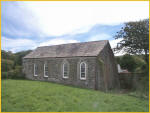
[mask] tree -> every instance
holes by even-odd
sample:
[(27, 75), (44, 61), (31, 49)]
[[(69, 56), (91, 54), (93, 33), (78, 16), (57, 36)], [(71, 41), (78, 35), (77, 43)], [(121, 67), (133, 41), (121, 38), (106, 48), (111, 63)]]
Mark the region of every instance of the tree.
[(22, 58), (26, 55), (32, 51), (30, 50), (26, 50), (28, 51), (23, 51), (15, 53), (15, 57), (16, 55), (15, 60), (15, 65), (22, 65)]
[(1, 50), (1, 55), (2, 59), (6, 59), (13, 60), (15, 59), (15, 55), (10, 51), (7, 52), (3, 50)]
[(117, 46), (114, 50), (117, 52), (120, 52), (122, 50), (127, 53), (130, 54), (145, 54), (145, 60), (148, 64), (149, 60), (148, 62), (149, 46), (149, 19), (144, 19), (146, 20), (143, 20), (135, 22), (129, 22), (125, 23), (124, 27), (122, 27), (120, 31), (114, 36), (116, 40), (117, 39), (122, 38), (122, 39), (118, 44), (117, 42)]
[(133, 56), (127, 54), (123, 56), (122, 56), (121, 60), (120, 65), (123, 69), (126, 69), (130, 71), (131, 72), (133, 72), (135, 70), (136, 66), (136, 62)]
[(8, 51), (8, 52), (4, 50), (1, 50), (1, 54), (2, 58), (1, 60), (1, 64), (2, 78), (24, 78), (24, 74), (22, 72), (22, 65), (21, 67), (22, 63), (22, 58), (30, 52), (32, 51), (30, 50), (26, 51), (22, 51), (15, 53), (10, 52), (12, 51)]
[(13, 69), (14, 63), (14, 61), (7, 59), (2, 59), (1, 62), (1, 70), (2, 72), (6, 72), (12, 69)]

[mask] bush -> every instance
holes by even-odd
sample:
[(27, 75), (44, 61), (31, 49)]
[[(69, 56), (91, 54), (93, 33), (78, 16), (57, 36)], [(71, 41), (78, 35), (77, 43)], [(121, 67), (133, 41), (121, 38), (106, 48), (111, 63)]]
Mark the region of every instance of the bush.
[(22, 66), (21, 68), (22, 62), (22, 58), (27, 54), (30, 52), (31, 52), (31, 50), (25, 51), (23, 51), (16, 53), (15, 54), (9, 51), (10, 52), (7, 52), (3, 50), (1, 50), (2, 55), (1, 66), (1, 70), (2, 74), (1, 78), (3, 79), (6, 78), (4, 79), (9, 78), (16, 79), (20, 78), (19, 79), (25, 78), (24, 74), (22, 72)]
[(133, 57), (133, 56), (127, 54), (125, 55), (121, 58), (121, 63), (120, 64), (123, 69), (127, 69), (128, 70), (131, 72), (133, 72), (135, 70), (136, 66), (136, 62), (134, 58)]
[(3, 79), (9, 78), (8, 77), (8, 72), (2, 72), (1, 77)]
[(22, 72), (22, 67), (20, 66), (16, 66), (14, 70), (11, 70), (7, 72), (2, 72), (2, 79), (25, 79), (25, 76)]
[(147, 67), (148, 68), (147, 64), (143, 58), (142, 56), (138, 55), (131, 55), (125, 54), (127, 55), (119, 56), (115, 57), (118, 64), (120, 64), (121, 68), (129, 70), (131, 72), (140, 73), (144, 73), (148, 72), (148, 71)]
[(15, 75), (14, 70), (10, 70), (9, 72), (8, 70), (8, 78), (14, 78)]
[(148, 99), (149, 95), (149, 81), (147, 76), (145, 76), (141, 78), (138, 82), (138, 84), (135, 90), (133, 90), (134, 92), (129, 93), (129, 95), (142, 98)]
[(135, 72), (140, 73), (145, 73), (143, 74), (148, 75), (149, 70), (148, 69), (149, 66), (146, 64), (145, 64), (141, 65), (141, 66), (136, 68), (135, 71)]
[(14, 70), (10, 73), (11, 78), (14, 79), (24, 79), (25, 77), (23, 73), (22, 72), (22, 66), (16, 66)]
[(6, 72), (13, 69), (14, 63), (14, 61), (6, 59), (2, 59), (1, 62), (1, 70), (2, 72)]
[(11, 51), (9, 51), (7, 52), (3, 50), (1, 50), (1, 57), (2, 59), (6, 59), (13, 60), (14, 62), (15, 56)]
[(22, 66), (16, 66), (14, 72), (14, 76), (15, 74), (14, 78), (24, 78), (24, 74), (22, 72)]
[(146, 64), (145, 60), (143, 59), (139, 56), (134, 56), (135, 62), (136, 60), (136, 65), (137, 67), (141, 67), (141, 66)]

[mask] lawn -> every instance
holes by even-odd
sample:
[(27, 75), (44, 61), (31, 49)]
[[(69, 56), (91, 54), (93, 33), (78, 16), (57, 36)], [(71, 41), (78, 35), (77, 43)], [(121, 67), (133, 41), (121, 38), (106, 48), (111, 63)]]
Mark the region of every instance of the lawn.
[(2, 80), (2, 111), (5, 112), (24, 112), (28, 111), (29, 112), (35, 111), (42, 112), (47, 112), (74, 111), (79, 112), (90, 111), (88, 112), (94, 111), (103, 112), (107, 111), (108, 112), (112, 111), (112, 112), (116, 111), (121, 112), (130, 111), (134, 112), (139, 111), (148, 111), (148, 100), (138, 98), (129, 96), (127, 94), (123, 94), (105, 93), (100, 91), (96, 91), (87, 89), (77, 88), (74, 87), (61, 85), (53, 83), (36, 81), (24, 80)]

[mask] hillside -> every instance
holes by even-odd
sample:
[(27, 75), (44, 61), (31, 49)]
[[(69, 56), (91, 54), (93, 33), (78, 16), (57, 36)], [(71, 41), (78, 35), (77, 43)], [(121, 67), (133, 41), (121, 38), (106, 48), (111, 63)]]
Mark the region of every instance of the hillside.
[(31, 111), (44, 112), (50, 112), (71, 111), (81, 111), (79, 112), (88, 111), (97, 111), (101, 112), (108, 111), (106, 112), (120, 111), (125, 112), (130, 111), (135, 112), (140, 111), (140, 112), (144, 111), (148, 111), (148, 100), (141, 99), (129, 96), (126, 94), (119, 94), (105, 93), (100, 91), (96, 91), (87, 89), (76, 88), (74, 87), (61, 85), (53, 83), (36, 81), (22, 80), (11, 80), (7, 79), (9, 80), (2, 80), (2, 111), (5, 112), (27, 112)]

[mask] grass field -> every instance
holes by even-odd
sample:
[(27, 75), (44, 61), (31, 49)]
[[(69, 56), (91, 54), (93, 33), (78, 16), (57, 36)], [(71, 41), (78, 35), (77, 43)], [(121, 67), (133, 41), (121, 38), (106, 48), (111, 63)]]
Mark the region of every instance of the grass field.
[(134, 112), (139, 111), (148, 111), (148, 100), (146, 100), (134, 97), (129, 96), (126, 94), (119, 94), (105, 93), (100, 91), (96, 91), (87, 89), (76, 88), (74, 87), (61, 85), (53, 83), (43, 82), (38, 81), (20, 80), (2, 80), (2, 111), (5, 112), (19, 112), (34, 111), (43, 112), (47, 112), (74, 111), (81, 111), (79, 112), (88, 111), (100, 111), (98, 112), (104, 111), (108, 111), (106, 112), (113, 111), (123, 111), (121, 112), (130, 111)]

